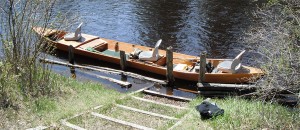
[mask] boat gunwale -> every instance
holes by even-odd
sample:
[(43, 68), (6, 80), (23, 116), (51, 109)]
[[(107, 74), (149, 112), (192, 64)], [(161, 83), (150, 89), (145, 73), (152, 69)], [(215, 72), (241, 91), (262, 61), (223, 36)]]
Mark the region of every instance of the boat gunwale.
[[(249, 73), (205, 73), (206, 76), (221, 76), (226, 77), (231, 76), (235, 77), (239, 76), (252, 77), (258, 78), (264, 75), (263, 71), (261, 69), (253, 67), (248, 66), (244, 66), (249, 69)], [(75, 54), (78, 50), (82, 53), (87, 53), (86, 55), (92, 54), (95, 55), (100, 55), (100, 56), (108, 58), (114, 61), (114, 63), (119, 64), (121, 63), (117, 62), (115, 62), (120, 60), (120, 58), (100, 53), (92, 52), (79, 47), (83, 44), (83, 43), (75, 47)], [(132, 63), (130, 64), (137, 64), (142, 65), (145, 67), (151, 67), (165, 71), (166, 71), (166, 67), (164, 66), (158, 65), (154, 63), (153, 64), (145, 62), (140, 60), (134, 59), (130, 59), (127, 61)], [(56, 33), (62, 33), (66, 34), (68, 32), (52, 29), (49, 34), (42, 34), (38, 32), (37, 32), (39, 28), (34, 28), (35, 31), (40, 35), (41, 35), (49, 41), (56, 44), (57, 45), (67, 46), (67, 45), (51, 39), (51, 38), (48, 37)], [(192, 72), (177, 70), (173, 70), (175, 76), (176, 75), (186, 75), (188, 78), (188, 75), (199, 75), (198, 72)], [(218, 62), (228, 60), (233, 60), (231, 59), (216, 59), (208, 58), (205, 60), (210, 61), (216, 61)], [(172, 53), (176, 55), (172, 59), (181, 58), (176, 56), (177, 53), (179, 56), (185, 56), (186, 54), (174, 52)], [(197, 62), (200, 57), (196, 56), (186, 55), (194, 58)], [(108, 40), (117, 42), (119, 41), (109, 39), (101, 38), (103, 41)], [(90, 42), (96, 39), (100, 39), (100, 37), (98, 37), (94, 39), (86, 42), (85, 44)], [(135, 45), (140, 47), (151, 48), (145, 46), (139, 45)], [(189, 80), (189, 79), (184, 78), (180, 78), (180, 79)], [(108, 48), (105, 49), (108, 50), (115, 51)], [(158, 49), (160, 50), (158, 51), (164, 51), (165, 53), (165, 50)], [(89, 57), (92, 58), (97, 59), (97, 57)], [(152, 72), (153, 73), (159, 74), (160, 73)], [(138, 69), (140, 68), (134, 67), (132, 67)], [(148, 71), (149, 73), (148, 69), (143, 71)], [(247, 81), (241, 81), (244, 82), (249, 82)], [(253, 70), (256, 72), (251, 72)], [(122, 43), (126, 43), (124, 42), (119, 42)], [(131, 43), (127, 43), (125, 44), (129, 44)], [(242, 79), (243, 77), (239, 78)], [(136, 44), (131, 44), (134, 45)], [(133, 66), (128, 66), (131, 67)], [(234, 80), (237, 81), (239, 80)]]

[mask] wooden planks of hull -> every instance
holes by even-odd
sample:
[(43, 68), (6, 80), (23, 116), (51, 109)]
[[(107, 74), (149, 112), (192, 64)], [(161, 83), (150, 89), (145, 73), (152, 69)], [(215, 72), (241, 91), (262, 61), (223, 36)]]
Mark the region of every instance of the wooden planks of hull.
[[(37, 27), (33, 29), (40, 35), (44, 36), (46, 40), (60, 50), (67, 51), (69, 45), (74, 45), (75, 49), (74, 53), (80, 55), (116, 64), (120, 64), (120, 51), (124, 51), (128, 55), (133, 52), (134, 48), (137, 48), (143, 51), (148, 51), (154, 49), (149, 47), (127, 43), (109, 39), (101, 38), (94, 36), (86, 34), (82, 34), (82, 39), (79, 41), (66, 41), (62, 38), (66, 32), (62, 31), (56, 31), (57, 33), (56, 39), (51, 39), (50, 36), (55, 35), (55, 30), (46, 30), (42, 28)], [(250, 81), (254, 81), (262, 76), (263, 72), (259, 69), (246, 66), (242, 66), (247, 71), (239, 73), (205, 73), (205, 78), (204, 82), (213, 83), (245, 83)], [(177, 70), (174, 69), (173, 74), (175, 78), (192, 81), (198, 81), (199, 74), (191, 69), (195, 66), (196, 62), (200, 60), (200, 57), (194, 56), (173, 52), (173, 65), (185, 65), (187, 69)], [(161, 75), (166, 75), (166, 50), (158, 50), (159, 54), (161, 58), (154, 62), (148, 61), (142, 61), (137, 59), (133, 59), (127, 58), (126, 65), (130, 67), (154, 73)], [(207, 59), (206, 61), (211, 63), (213, 66), (217, 66), (221, 62), (228, 59)]]

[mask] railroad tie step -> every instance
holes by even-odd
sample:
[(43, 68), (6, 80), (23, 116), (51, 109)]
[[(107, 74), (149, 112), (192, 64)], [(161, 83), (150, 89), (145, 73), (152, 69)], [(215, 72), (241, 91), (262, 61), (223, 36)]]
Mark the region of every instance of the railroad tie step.
[(104, 119), (115, 122), (115, 123), (119, 123), (120, 124), (125, 125), (139, 129), (148, 130), (153, 130), (155, 129), (144, 126), (129, 122), (121, 120), (107, 116), (94, 112), (90, 113), (94, 116)]
[(178, 120), (178, 118), (168, 116), (160, 114), (147, 111), (142, 110), (135, 108), (130, 107), (122, 105), (116, 104), (116, 106), (124, 109), (131, 110), (132, 111), (141, 113), (153, 116), (167, 119), (172, 120)]
[(159, 102), (152, 100), (142, 98), (134, 96), (130, 96), (133, 98), (137, 100), (138, 100), (142, 101), (156, 104), (160, 105), (174, 108), (179, 109), (187, 109), (189, 108), (177, 106), (175, 105), (167, 104)]
[(61, 124), (76, 130), (87, 130), (83, 128), (74, 124), (70, 123), (64, 119), (62, 121), (61, 119)]
[(169, 95), (165, 94), (150, 90), (143, 90), (143, 92), (148, 94), (158, 96), (167, 98), (177, 100), (184, 101), (188, 101), (188, 102), (192, 100), (191, 98), (180, 97), (178, 96)]
[(75, 114), (74, 116), (64, 119), (60, 120), (61, 124), (71, 128), (73, 129), (80, 130), (85, 130), (85, 129), (81, 127), (74, 124), (68, 122), (67, 120), (80, 116), (88, 113), (92, 111), (93, 110), (94, 110), (98, 109), (102, 107), (102, 105), (98, 105), (100, 106), (97, 106), (88, 111), (82, 112), (78, 114)]

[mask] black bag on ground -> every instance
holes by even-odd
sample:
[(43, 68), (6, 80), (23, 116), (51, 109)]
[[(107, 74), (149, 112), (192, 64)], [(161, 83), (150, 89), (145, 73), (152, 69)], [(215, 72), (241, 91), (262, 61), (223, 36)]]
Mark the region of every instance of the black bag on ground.
[(200, 105), (196, 106), (196, 110), (200, 113), (202, 119), (208, 119), (219, 115), (223, 115), (224, 114), (224, 110), (218, 107), (215, 103), (213, 104), (207, 101), (203, 101)]

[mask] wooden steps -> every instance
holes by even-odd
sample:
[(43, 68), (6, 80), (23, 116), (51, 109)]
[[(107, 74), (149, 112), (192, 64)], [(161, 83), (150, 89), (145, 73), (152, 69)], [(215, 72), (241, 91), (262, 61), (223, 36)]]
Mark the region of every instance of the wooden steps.
[(163, 118), (171, 120), (179, 120), (177, 118), (168, 116), (155, 113), (151, 112), (138, 109), (122, 105), (116, 104), (116, 106), (124, 109), (131, 110), (132, 111), (141, 113), (149, 115)]
[(177, 106), (169, 104), (162, 103), (155, 101), (142, 98), (138, 97), (132, 96), (132, 98), (136, 98), (135, 99), (147, 102), (156, 104), (160, 105), (174, 108), (179, 109), (187, 109), (189, 108)]
[[(113, 122), (125, 127), (125, 126), (134, 128), (139, 129), (151, 130), (155, 129), (148, 126), (144, 126), (137, 123), (134, 123), (130, 121), (126, 121), (122, 119), (117, 119), (109, 115), (104, 114), (100, 111), (95, 111), (100, 109), (104, 106), (98, 106), (89, 111), (77, 114), (69, 118), (63, 119), (61, 120), (61, 124), (67, 127), (78, 130), (83, 130), (87, 129), (82, 127), (76, 124), (71, 124), (73, 123), (68, 122), (68, 120), (74, 119), (80, 116), (89, 114), (102, 120)], [(175, 121), (174, 126), (169, 127), (172, 129), (178, 126), (186, 117), (184, 115), (183, 118), (178, 119), (178, 118), (166, 115), (148, 111), (144, 110), (134, 107), (130, 107), (125, 105), (117, 104), (113, 104), (113, 106), (109, 109), (122, 109), (126, 111), (130, 111), (134, 114), (135, 113), (139, 113), (149, 115), (149, 116), (164, 119), (170, 121)], [(133, 96), (136, 93), (134, 92), (127, 95), (132, 98), (130, 99), (134, 101), (139, 101), (147, 103), (151, 103), (154, 104), (159, 105), (158, 108), (161, 106), (173, 108), (174, 110), (183, 111), (187, 110), (189, 108), (168, 104), (167, 104), (160, 102), (139, 97)], [(141, 92), (142, 92), (146, 90), (149, 86), (142, 89), (136, 91)], [(125, 101), (125, 98), (120, 99)]]
[(193, 99), (182, 97), (171, 95), (169, 95), (161, 93), (155, 91), (147, 90), (147, 89), (142, 92), (152, 95), (163, 97), (175, 100), (184, 101), (190, 101)]
[(68, 122), (67, 120), (63, 119), (62, 121), (61, 119), (61, 124), (76, 130), (87, 130), (74, 124)]
[(129, 126), (132, 126), (130, 127), (146, 130), (152, 130), (154, 129), (143, 126), (133, 123), (121, 120), (114, 118), (112, 118), (108, 116), (103, 115), (98, 113), (92, 112), (91, 114), (97, 117), (108, 120), (113, 121), (113, 122)]

